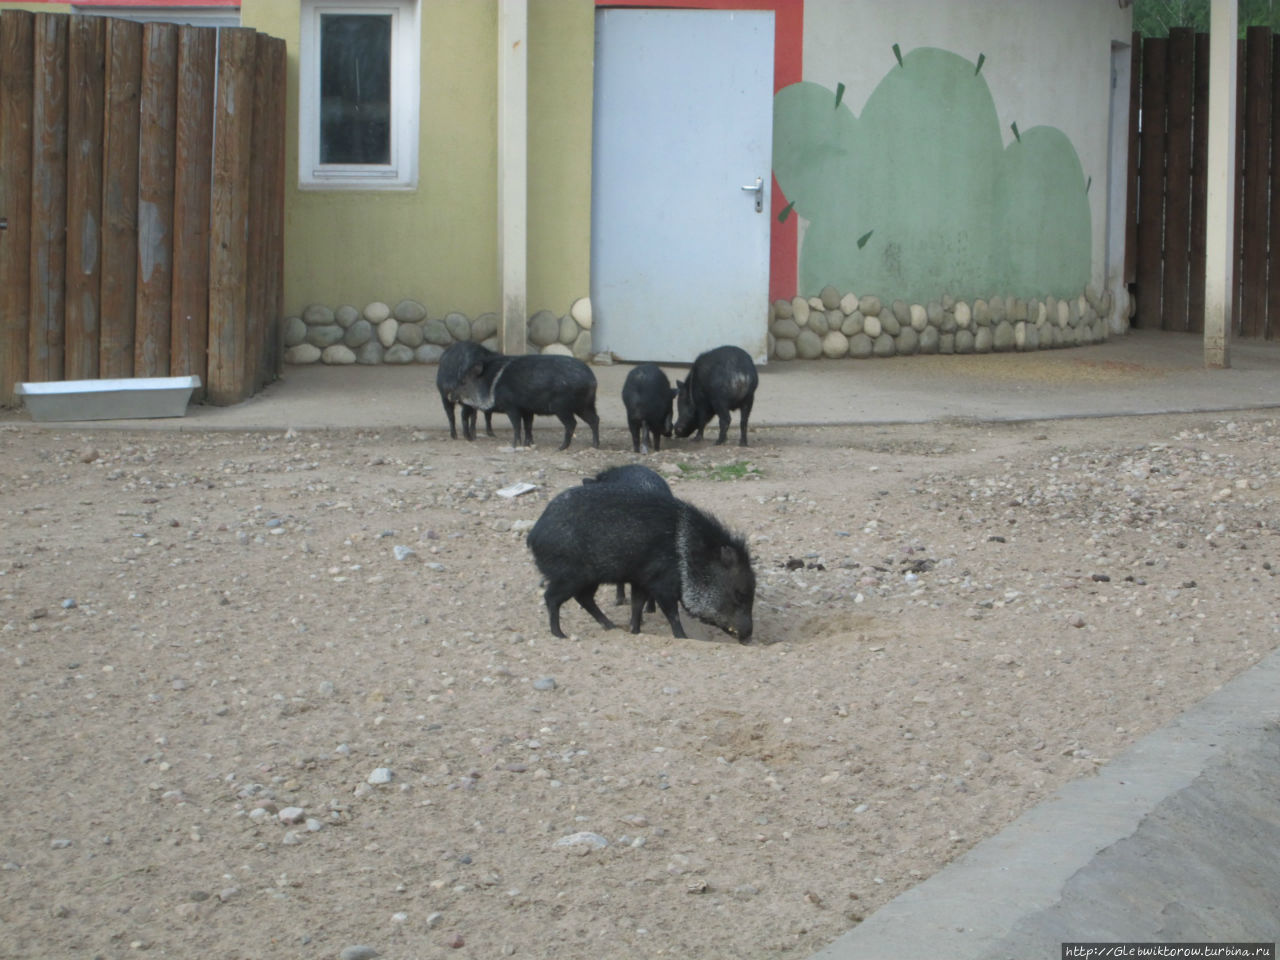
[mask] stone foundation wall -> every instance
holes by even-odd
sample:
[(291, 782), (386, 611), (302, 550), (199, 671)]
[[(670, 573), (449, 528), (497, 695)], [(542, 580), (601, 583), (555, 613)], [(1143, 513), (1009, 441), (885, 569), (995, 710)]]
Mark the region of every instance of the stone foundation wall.
[[(429, 319), (426, 307), (414, 300), (402, 300), (393, 307), (381, 302), (370, 303), (361, 310), (347, 304), (336, 309), (316, 303), (307, 307), (300, 316), (287, 317), (284, 324), (285, 362), (292, 364), (381, 364), (435, 363), (447, 347), (457, 341), (474, 341), (498, 351), (499, 316), (495, 313), (484, 313), (473, 319), (454, 311), (439, 319)], [(539, 311), (529, 320), (527, 336), (530, 353), (559, 353), (585, 360), (590, 357), (592, 315), (588, 297), (577, 299), (563, 317), (549, 311)]]
[[(1074, 299), (1001, 297), (965, 301), (946, 296), (923, 305), (844, 293), (829, 286), (817, 297), (775, 301), (769, 308), (769, 357), (774, 360), (890, 357), (915, 354), (957, 354), (1036, 350), (1093, 343), (1108, 339), (1113, 314), (1126, 319), (1132, 314), (1132, 303), (1116, 304), (1109, 290), (1100, 296), (1091, 286)], [(380, 364), (435, 363), (449, 344), (473, 340), (498, 351), (499, 316), (488, 312), (471, 319), (458, 311), (433, 320), (420, 302), (404, 299), (393, 307), (378, 301), (364, 307), (311, 305), (301, 315), (287, 318), (284, 325), (285, 362), (292, 364)], [(588, 297), (577, 299), (562, 317), (543, 309), (528, 320), (527, 343), (529, 353), (555, 353), (591, 360), (592, 311)]]
[[(888, 357), (921, 353), (954, 354), (1024, 351), (1094, 343), (1108, 338), (1112, 313), (1117, 307), (1109, 290), (1100, 296), (1090, 285), (1078, 297), (1031, 299), (1000, 297), (963, 301), (946, 296), (923, 305), (897, 300), (887, 303), (875, 296), (842, 293), (829, 285), (816, 297), (774, 301), (769, 310), (769, 356), (776, 360)], [(1129, 304), (1122, 305), (1127, 317)]]

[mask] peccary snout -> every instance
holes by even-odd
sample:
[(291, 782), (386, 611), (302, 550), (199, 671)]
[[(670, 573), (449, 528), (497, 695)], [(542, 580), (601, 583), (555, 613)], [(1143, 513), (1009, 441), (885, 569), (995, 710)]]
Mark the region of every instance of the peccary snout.
[(745, 643), (752, 637), (755, 579), (746, 545), (710, 514), (667, 494), (635, 489), (627, 485), (605, 482), (569, 488), (553, 498), (526, 538), (537, 566), (546, 579), (545, 599), (552, 633), (561, 638), (560, 607), (572, 597), (606, 629), (615, 626), (595, 604), (595, 593), (600, 583), (630, 583), (632, 587), (630, 629), (639, 632), (645, 602), (652, 596), (677, 638), (686, 638), (678, 608), (681, 601), (696, 618), (724, 630)]
[[(436, 383), (449, 425), (451, 438), (457, 439), (455, 415), (455, 406), (460, 402), (456, 392), (463, 374), (472, 366), (498, 354), (480, 344), (461, 340), (449, 346), (440, 357), (437, 368)], [(477, 415), (477, 410), (475, 406), (462, 401), (462, 422), (464, 438), (468, 440), (474, 440)], [(490, 437), (494, 436), (492, 428), (492, 410), (484, 410), (486, 434)]]

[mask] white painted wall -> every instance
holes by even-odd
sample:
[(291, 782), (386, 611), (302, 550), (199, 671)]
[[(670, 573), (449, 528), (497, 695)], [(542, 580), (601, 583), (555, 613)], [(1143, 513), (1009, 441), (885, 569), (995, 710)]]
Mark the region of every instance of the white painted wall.
[(887, 71), (898, 66), (891, 48), (896, 42), (904, 55), (916, 47), (938, 47), (976, 62), (979, 54), (987, 55), (982, 70), (994, 99), (1006, 145), (1014, 138), (1009, 125), (1016, 121), (1021, 131), (1034, 126), (1055, 126), (1072, 141), (1086, 175), (1094, 179), (1089, 192), (1093, 237), (1092, 283), (1100, 292), (1106, 285), (1106, 244), (1109, 160), (1110, 75), (1113, 43), (1130, 44), (1132, 13), (1111, 0), (805, 0), (803, 78), (834, 90), (839, 82), (845, 84), (844, 102), (856, 115)]

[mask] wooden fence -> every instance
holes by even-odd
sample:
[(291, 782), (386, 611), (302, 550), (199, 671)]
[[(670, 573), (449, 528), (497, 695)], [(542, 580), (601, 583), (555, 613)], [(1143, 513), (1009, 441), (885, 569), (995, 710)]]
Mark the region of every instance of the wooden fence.
[(76, 15), (0, 12), (0, 404), (12, 404), (17, 382), (199, 374), (208, 403), (231, 404), (245, 399), (281, 372), (285, 94), (285, 42), (244, 28), (201, 28)]
[[(1127, 279), (1134, 285), (1137, 304), (1134, 325), (1139, 328), (1203, 332), (1204, 307), (1209, 52), (1207, 34), (1194, 34), (1188, 29), (1174, 29), (1168, 39), (1134, 39), (1130, 158), (1136, 169), (1137, 188), (1129, 192), (1130, 244)], [(1249, 28), (1239, 46), (1236, 133), (1236, 200), (1232, 334), (1248, 338), (1280, 339), (1280, 160), (1271, 147), (1280, 136), (1280, 40), (1268, 27)]]

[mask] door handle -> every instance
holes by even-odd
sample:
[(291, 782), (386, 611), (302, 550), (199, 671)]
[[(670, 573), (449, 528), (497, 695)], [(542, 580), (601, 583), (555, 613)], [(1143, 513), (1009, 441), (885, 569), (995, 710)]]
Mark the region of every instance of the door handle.
[(755, 192), (755, 208), (756, 212), (762, 212), (763, 206), (763, 181), (761, 177), (757, 177), (754, 185), (742, 185), (741, 190)]

